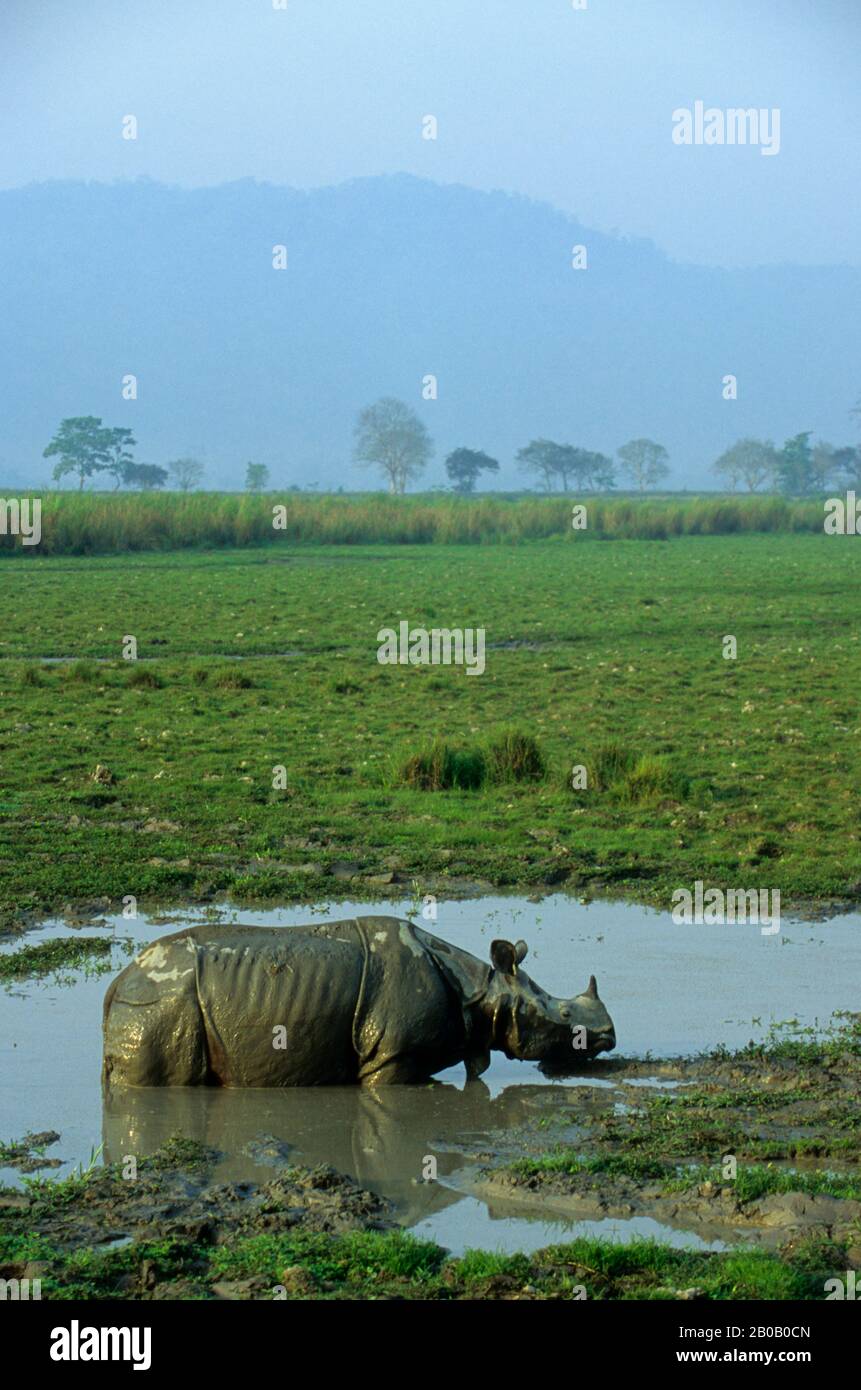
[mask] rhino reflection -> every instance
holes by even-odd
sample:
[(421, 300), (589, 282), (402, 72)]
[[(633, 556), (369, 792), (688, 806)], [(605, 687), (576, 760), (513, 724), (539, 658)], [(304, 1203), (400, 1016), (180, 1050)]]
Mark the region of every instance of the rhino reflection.
[[(460, 1194), (442, 1183), (421, 1181), (426, 1156), (435, 1157), (439, 1178), (445, 1179), (466, 1163), (465, 1151), (495, 1132), (509, 1134), (546, 1109), (557, 1111), (566, 1089), (558, 1086), (512, 1086), (494, 1098), (482, 1081), (472, 1081), (461, 1090), (442, 1082), (423, 1087), (356, 1088), (342, 1087), (273, 1090), (190, 1088), (105, 1088), (103, 1106), (104, 1161), (119, 1162), (126, 1154), (147, 1155), (177, 1133), (213, 1147), (220, 1155), (214, 1176), (217, 1181), (270, 1180), (274, 1169), (254, 1159), (255, 1141), (268, 1134), (290, 1146), (289, 1162), (310, 1166), (325, 1162), (396, 1204), (398, 1218), (410, 1226), (460, 1200)], [(576, 1097), (582, 1107), (583, 1090)]]

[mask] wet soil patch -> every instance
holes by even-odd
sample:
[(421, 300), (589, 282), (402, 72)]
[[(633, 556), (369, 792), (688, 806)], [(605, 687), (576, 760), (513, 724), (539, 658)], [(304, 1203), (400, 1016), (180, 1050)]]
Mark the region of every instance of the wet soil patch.
[(520, 1156), (480, 1163), (466, 1189), (490, 1203), (514, 1203), (522, 1210), (552, 1212), (578, 1220), (649, 1217), (714, 1240), (758, 1242), (773, 1248), (807, 1236), (845, 1244), (850, 1267), (861, 1265), (861, 1031), (857, 1018), (835, 1036), (820, 1041), (788, 1040), (730, 1055), (664, 1063), (609, 1061), (604, 1076), (613, 1083), (591, 1107), (562, 1107), (554, 1125), (519, 1135)]

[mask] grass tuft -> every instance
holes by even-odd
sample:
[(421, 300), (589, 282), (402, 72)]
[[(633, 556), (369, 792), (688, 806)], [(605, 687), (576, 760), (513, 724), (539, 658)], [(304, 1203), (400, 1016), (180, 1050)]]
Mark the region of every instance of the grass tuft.
[(423, 791), (460, 790), (476, 790), (486, 785), (504, 785), (519, 782), (533, 782), (541, 780), (545, 774), (545, 761), (537, 741), (532, 736), (510, 728), (475, 745), (460, 748), (443, 740), (436, 740), (427, 748), (401, 757), (396, 768), (395, 783)]
[(238, 669), (228, 668), (215, 672), (212, 678), (212, 684), (221, 690), (235, 691), (253, 688), (254, 683), (250, 677)]
[(64, 669), (64, 676), (67, 681), (77, 684), (94, 684), (100, 677), (99, 667), (95, 662), (81, 660), (69, 663)]
[(147, 667), (134, 665), (127, 675), (127, 685), (133, 688), (142, 689), (160, 689), (163, 685), (163, 681), (155, 672)]
[(647, 805), (663, 799), (684, 800), (690, 792), (690, 780), (676, 769), (665, 755), (641, 754), (619, 740), (612, 740), (598, 748), (588, 768), (589, 784), (594, 790), (605, 793), (612, 799), (626, 805)]
[(536, 739), (532, 736), (511, 728), (488, 742), (485, 755), (488, 782), (500, 784), (540, 780), (545, 774), (545, 761)]
[(410, 755), (399, 767), (397, 780), (403, 785), (420, 791), (466, 790), (478, 790), (485, 782), (487, 770), (486, 762), (482, 750), (457, 748), (443, 741), (437, 740), (427, 749)]

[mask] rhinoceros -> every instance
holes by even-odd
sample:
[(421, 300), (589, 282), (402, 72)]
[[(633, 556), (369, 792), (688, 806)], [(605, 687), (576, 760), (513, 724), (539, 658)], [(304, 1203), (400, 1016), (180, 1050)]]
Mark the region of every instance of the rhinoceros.
[(488, 1068), (491, 1050), (501, 1050), (507, 1057), (570, 1066), (616, 1046), (613, 1023), (598, 995), (594, 976), (583, 993), (569, 1000), (550, 997), (520, 968), (528, 949), (524, 942), (492, 941), (489, 965), (405, 920), (380, 915), (292, 928), (198, 925), (161, 939), (146, 947), (109, 987), (104, 1006), (104, 1073), (106, 1081), (133, 1086), (184, 1086), (277, 1087), (424, 1082), (439, 1071), (462, 1061), (473, 1078)]

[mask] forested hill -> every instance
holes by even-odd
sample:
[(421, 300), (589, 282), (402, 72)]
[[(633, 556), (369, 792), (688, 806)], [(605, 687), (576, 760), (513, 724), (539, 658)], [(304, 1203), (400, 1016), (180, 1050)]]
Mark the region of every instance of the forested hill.
[[(667, 446), (673, 467), (671, 486), (702, 485), (708, 464), (734, 439), (747, 434), (782, 438), (806, 429), (840, 444), (856, 434), (847, 412), (861, 391), (857, 346), (861, 271), (850, 268), (707, 269), (671, 262), (649, 243), (600, 234), (530, 200), (397, 176), (370, 178), (308, 192), (247, 181), (193, 191), (149, 182), (36, 184), (0, 193), (0, 396), (3, 402), (0, 465), (5, 483), (36, 483), (50, 473), (40, 454), (62, 416), (92, 414), (136, 430), (139, 460), (158, 463), (189, 452), (206, 459), (208, 486), (238, 485), (249, 458), (268, 463), (275, 485), (367, 486), (372, 479), (351, 461), (351, 430), (358, 409), (381, 395), (400, 395), (422, 414), (437, 444), (424, 486), (443, 481), (442, 458), (458, 444), (485, 449), (503, 462), (496, 486), (517, 485), (514, 452), (535, 435), (551, 437), (610, 453), (632, 436), (647, 435)], [(123, 401), (120, 382), (127, 372), (138, 377), (138, 400)], [(722, 377), (737, 375), (739, 400), (722, 399)], [(422, 400), (422, 379), (438, 377), (438, 400)], [(587, 249), (588, 269), (572, 269), (572, 246)], [(287, 269), (273, 269), (273, 246), (287, 247)]]

